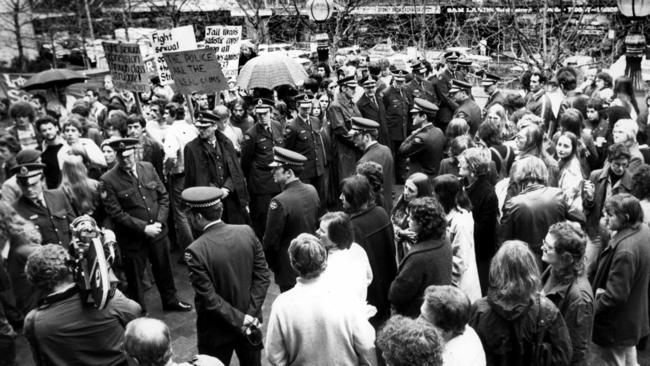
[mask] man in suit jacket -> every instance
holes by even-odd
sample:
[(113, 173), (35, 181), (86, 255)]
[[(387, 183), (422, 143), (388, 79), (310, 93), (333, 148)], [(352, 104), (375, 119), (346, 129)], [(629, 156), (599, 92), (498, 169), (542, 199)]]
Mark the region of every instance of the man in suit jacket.
[(128, 116), (127, 123), (127, 131), (126, 136), (132, 138), (138, 139), (141, 142), (137, 151), (139, 161), (145, 161), (152, 164), (161, 179), (163, 178), (163, 163), (164, 153), (162, 144), (156, 141), (149, 136), (145, 130), (146, 122), (142, 116), (136, 115)]
[(392, 210), (392, 198), (394, 162), (392, 154), (388, 147), (379, 143), (377, 139), (379, 125), (377, 122), (364, 118), (356, 117), (352, 119), (352, 128), (350, 132), (354, 142), (364, 153), (357, 165), (367, 161), (372, 161), (377, 163), (382, 166), (384, 179), (383, 184), (384, 208), (389, 214)]
[(422, 99), (416, 98), (411, 113), (413, 113), (414, 123), (419, 128), (412, 133), (401, 145), (398, 153), (402, 156), (408, 158), (408, 165), (409, 175), (418, 172), (426, 174), (431, 178), (436, 176), (444, 153), (445, 137), (441, 130), (433, 125), (432, 121), (438, 109), (436, 105)]
[(499, 104), (503, 106), (505, 101), (505, 97), (499, 89), (497, 83), (502, 79), (498, 76), (487, 72), (483, 72), (479, 74), (483, 77), (480, 83), (484, 89), (485, 93), (489, 96), (487, 101), (483, 109), (483, 115), (485, 116), (493, 105)]
[(16, 176), (16, 180), (22, 193), (20, 197), (14, 204), (14, 208), (19, 215), (35, 224), (41, 235), (43, 244), (58, 244), (67, 248), (71, 239), (70, 226), (75, 217), (74, 212), (63, 191), (59, 189), (49, 190), (44, 190), (43, 170), (46, 165), (38, 163), (26, 163), (15, 166), (12, 170)]
[(190, 271), (190, 280), (196, 293), (195, 302), (197, 313), (197, 337), (199, 354), (206, 354), (219, 358), (224, 364), (229, 365), (233, 351), (236, 351), (240, 364), (244, 366), (260, 366), (261, 348), (253, 347), (246, 339), (246, 333), (252, 331), (251, 327), (259, 327), (262, 317), (262, 307), (270, 281), (270, 275), (262, 247), (253, 230), (248, 225), (231, 225), (221, 222), (223, 189), (213, 187), (193, 187), (182, 191), (182, 197), (190, 209), (189, 216), (195, 231), (204, 233), (185, 250), (185, 259)]
[(225, 123), (224, 119), (211, 112), (201, 112), (195, 124), (199, 132), (199, 136), (187, 144), (184, 149), (184, 159), (185, 173), (184, 188), (199, 186), (213, 186), (222, 188), (224, 195), (222, 199), (224, 208), (223, 219), (227, 224), (250, 224), (250, 218), (246, 209), (248, 202), (248, 192), (246, 186), (245, 178), (236, 153), (231, 141), (226, 135), (221, 132), (219, 124)]
[(281, 190), (278, 184), (274, 182), (272, 173), (268, 166), (273, 160), (273, 147), (284, 145), (282, 125), (271, 118), (272, 101), (260, 99), (254, 109), (257, 116), (257, 121), (244, 135), (244, 141), (242, 145), (241, 165), (244, 175), (246, 176), (250, 199), (250, 215), (253, 228), (259, 239), (263, 238), (265, 229), (269, 202)]
[(436, 85), (435, 83), (437, 96), (440, 103), (437, 117), (438, 127), (444, 130), (451, 119), (458, 105), (448, 93), (452, 86), (452, 80), (457, 79), (456, 70), (458, 61), (460, 54), (454, 51), (445, 53), (444, 56), (446, 63), (444, 69), (440, 72)]
[(404, 92), (406, 71), (402, 70), (396, 70), (393, 75), (393, 82), (389, 88), (385, 89), (381, 98), (385, 114), (385, 118), (391, 142), (390, 147), (396, 159), (395, 179), (399, 183), (403, 182), (406, 174), (406, 162), (397, 155), (398, 148), (408, 134), (409, 128), (409, 109), (412, 102), (408, 99), (408, 95)]
[(301, 182), (298, 177), (307, 159), (305, 156), (281, 147), (274, 147), (274, 161), (269, 165), (273, 170), (273, 178), (284, 190), (272, 199), (269, 205), (266, 229), (263, 241), (266, 258), (275, 275), (275, 280), (282, 292), (292, 289), (296, 282), (296, 274), (290, 266), (287, 250), (291, 241), (301, 233), (314, 233), (316, 229), (320, 204), (318, 194), (313, 186)]
[(550, 99), (546, 92), (547, 79), (543, 72), (539, 71), (533, 71), (530, 77), (530, 90), (525, 98), (526, 106), (527, 109), (537, 116), (543, 118), (546, 129), (550, 129), (552, 126), (556, 126), (556, 119), (552, 109), (552, 104)]
[(378, 102), (377, 83), (376, 77), (370, 75), (368, 78), (360, 80), (360, 83), (364, 89), (364, 93), (357, 102), (356, 104), (362, 117), (375, 121), (379, 124), (379, 134), (377, 140), (380, 144), (388, 146), (390, 144), (390, 140), (387, 127), (384, 118), (383, 104)]
[(453, 118), (462, 118), (466, 120), (470, 128), (470, 133), (473, 137), (482, 121), (482, 114), (481, 109), (476, 102), (472, 99), (471, 90), (472, 84), (458, 80), (452, 80), (453, 87), (449, 91), (449, 95), (458, 105), (458, 107), (454, 113)]
[(108, 144), (116, 151), (117, 164), (100, 178), (101, 183), (100, 194), (105, 209), (113, 223), (117, 241), (122, 253), (124, 270), (128, 281), (128, 296), (139, 303), (146, 314), (146, 307), (142, 277), (148, 259), (151, 263), (156, 284), (160, 293), (164, 310), (175, 311), (190, 311), (192, 307), (177, 298), (170, 260), (168, 232), (166, 225), (169, 208), (169, 196), (153, 165), (147, 162), (135, 162), (136, 147), (139, 142), (137, 139), (126, 138), (113, 140)]
[(320, 134), (320, 122), (317, 117), (311, 116), (312, 100), (305, 94), (301, 94), (295, 97), (298, 112), (296, 117), (287, 123), (284, 133), (284, 147), (301, 154), (307, 158), (300, 179), (306, 183), (310, 184), (315, 187), (319, 194), (319, 197), (323, 200), (326, 187), (324, 187), (323, 178), (326, 158), (322, 138)]

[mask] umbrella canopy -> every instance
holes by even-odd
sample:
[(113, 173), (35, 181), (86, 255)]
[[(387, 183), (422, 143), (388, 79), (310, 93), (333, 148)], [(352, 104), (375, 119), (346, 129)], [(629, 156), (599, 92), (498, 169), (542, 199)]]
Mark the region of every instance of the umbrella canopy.
[(43, 89), (62, 88), (72, 84), (83, 82), (89, 78), (81, 73), (76, 71), (65, 69), (51, 69), (36, 74), (29, 78), (23, 86), (25, 90)]
[(293, 59), (281, 53), (271, 52), (265, 53), (250, 60), (244, 65), (239, 74), (237, 85), (244, 89), (261, 88), (272, 89), (277, 86), (282, 85), (290, 85), (294, 86), (302, 83), (309, 77), (302, 65)]

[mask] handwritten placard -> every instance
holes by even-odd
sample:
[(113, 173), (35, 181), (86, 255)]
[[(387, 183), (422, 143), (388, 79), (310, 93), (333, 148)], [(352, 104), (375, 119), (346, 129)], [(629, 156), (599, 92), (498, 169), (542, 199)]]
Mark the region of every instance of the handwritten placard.
[(181, 94), (191, 94), (192, 92), (207, 93), (213, 93), (217, 91), (227, 89), (227, 80), (222, 72), (220, 64), (217, 60), (214, 50), (210, 49), (198, 49), (187, 51), (165, 53), (164, 56), (168, 69), (175, 83), (175, 87)]
[(220, 63), (224, 74), (228, 79), (236, 78), (238, 74), (239, 59), (242, 33), (242, 26), (206, 26), (205, 47), (214, 49), (217, 59)]
[(197, 47), (193, 26), (189, 25), (165, 30), (158, 30), (153, 32), (150, 37), (154, 49), (156, 68), (162, 85), (174, 84), (163, 54), (169, 52), (182, 51), (196, 49)]
[(144, 92), (149, 90), (149, 81), (147, 77), (148, 73), (144, 63), (139, 44), (133, 43), (103, 42), (102, 45), (104, 50), (105, 58), (111, 74), (113, 82), (116, 88), (138, 92)]

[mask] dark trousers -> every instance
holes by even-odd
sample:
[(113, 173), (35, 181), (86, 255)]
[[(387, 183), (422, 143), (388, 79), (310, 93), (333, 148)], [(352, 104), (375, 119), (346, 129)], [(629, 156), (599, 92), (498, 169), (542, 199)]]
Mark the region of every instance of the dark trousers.
[(223, 206), (223, 212), (222, 219), (225, 223), (229, 224), (238, 225), (251, 225), (250, 218), (244, 207), (243, 208), (238, 197), (237, 192), (233, 191), (226, 198), (222, 200)]
[(229, 365), (232, 357), (233, 351), (236, 352), (240, 366), (261, 366), (261, 349), (254, 349), (242, 336), (240, 339), (231, 343), (217, 347), (208, 348), (199, 346), (198, 348), (199, 354), (204, 354), (218, 358), (224, 365)]
[(392, 140), (391, 150), (393, 154), (395, 167), (394, 166), (395, 180), (395, 184), (404, 184), (404, 182), (408, 173), (407, 161), (406, 158), (399, 154), (398, 155), (399, 148), (403, 141), (399, 140)]
[(184, 189), (185, 181), (185, 177), (183, 174), (169, 175), (169, 186), (170, 208), (173, 212), (174, 220), (174, 227), (176, 238), (176, 245), (183, 251), (194, 241), (191, 229), (187, 216), (187, 211), (183, 200), (182, 199), (181, 194)]
[(320, 176), (303, 179), (304, 183), (312, 185), (318, 193), (319, 198), (321, 206), (319, 213), (320, 214), (324, 213), (322, 209), (325, 205), (326, 199), (327, 199), (327, 195), (325, 191), (327, 189), (324, 183), (324, 176), (322, 175)]
[(128, 251), (123, 249), (123, 264), (124, 270), (128, 283), (127, 296), (140, 304), (145, 313), (147, 308), (144, 296), (145, 289), (142, 278), (147, 264), (148, 259), (151, 264), (155, 282), (160, 294), (163, 306), (177, 302), (176, 291), (174, 280), (171, 268), (171, 262), (169, 250), (169, 240), (166, 238), (153, 243), (147, 242), (142, 245), (139, 251)]
[(262, 241), (265, 232), (268, 210), (268, 208), (270, 201), (277, 193), (270, 193), (268, 194), (251, 194), (249, 203), (250, 209), (250, 214), (253, 228), (259, 240)]

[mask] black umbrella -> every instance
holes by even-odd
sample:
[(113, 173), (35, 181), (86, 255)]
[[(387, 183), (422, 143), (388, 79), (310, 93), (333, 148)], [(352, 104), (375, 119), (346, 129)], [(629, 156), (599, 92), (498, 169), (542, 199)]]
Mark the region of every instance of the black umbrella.
[(83, 74), (76, 71), (65, 69), (51, 69), (36, 74), (29, 78), (23, 87), (24, 90), (47, 89), (57, 89), (66, 87), (72, 84), (83, 82), (89, 78)]

